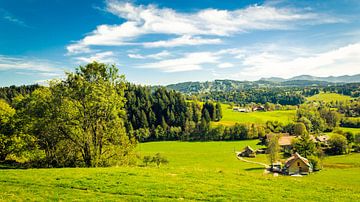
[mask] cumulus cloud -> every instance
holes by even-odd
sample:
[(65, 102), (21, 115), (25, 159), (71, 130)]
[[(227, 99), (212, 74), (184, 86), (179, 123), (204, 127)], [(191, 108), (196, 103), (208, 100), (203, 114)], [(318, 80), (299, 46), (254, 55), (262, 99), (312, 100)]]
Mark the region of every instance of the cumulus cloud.
[(194, 45), (213, 44), (218, 44), (222, 42), (222, 40), (221, 39), (213, 38), (209, 38), (195, 37), (187, 35), (185, 35), (180, 37), (168, 40), (163, 40), (152, 42), (147, 42), (143, 43), (144, 47), (150, 48), (161, 47), (172, 47), (190, 45)]
[(49, 61), (34, 58), (20, 57), (14, 57), (2, 55), (0, 55), (0, 71), (3, 70), (24, 70), (37, 72), (42, 73), (55, 73), (62, 72), (61, 68), (60, 68), (55, 64)]
[(218, 65), (218, 67), (223, 69), (226, 68), (230, 68), (235, 66), (231, 63), (225, 62), (226, 63), (222, 63)]
[(128, 54), (129, 59), (130, 58), (137, 59), (153, 59), (160, 60), (170, 56), (171, 54), (170, 52), (166, 51), (161, 51), (161, 52), (154, 54), (145, 55), (130, 53), (132, 54)]
[[(107, 11), (125, 20), (125, 22), (119, 25), (100, 25), (92, 32), (82, 39), (68, 46), (67, 49), (70, 54), (85, 51), (89, 51), (89, 47), (96, 46), (144, 45), (146, 47), (165, 47), (185, 45), (214, 44), (222, 42), (217, 38), (203, 38), (199, 36), (211, 36), (224, 37), (233, 35), (237, 33), (245, 32), (253, 30), (274, 30), (291, 29), (300, 24), (329, 23), (337, 22), (338, 19), (313, 13), (309, 11), (299, 10), (288, 8), (277, 8), (265, 5), (263, 6), (255, 5), (240, 9), (232, 10), (206, 9), (190, 13), (183, 13), (167, 8), (159, 8), (154, 5), (141, 5), (137, 6), (131, 3), (109, 0), (107, 3)], [(165, 41), (160, 41), (140, 43), (135, 41), (141, 36), (148, 34), (163, 34), (178, 37)]]
[(316, 76), (338, 76), (346, 74), (352, 75), (353, 74), (358, 74), (360, 69), (360, 43), (354, 43), (345, 46), (319, 53), (315, 53), (304, 56), (291, 56), (282, 54), (267, 52), (263, 52), (247, 54), (240, 60), (243, 68), (240, 73), (232, 75), (240, 79), (257, 79), (260, 77), (267, 77), (276, 76), (286, 78), (304, 74), (308, 74)]
[(188, 53), (181, 57), (182, 58), (164, 60), (157, 62), (151, 63), (147, 63), (143, 65), (139, 66), (142, 68), (146, 68), (157, 69), (164, 72), (180, 72), (189, 71), (200, 70), (203, 68), (202, 65), (207, 64), (214, 64), (219, 62), (219, 57), (214, 54), (210, 52), (196, 52), (192, 53)]
[(79, 61), (79, 62), (90, 63), (94, 61), (105, 63), (115, 63), (116, 61), (114, 53), (111, 51), (106, 51), (104, 52), (96, 53), (87, 57), (76, 57), (75, 59)]

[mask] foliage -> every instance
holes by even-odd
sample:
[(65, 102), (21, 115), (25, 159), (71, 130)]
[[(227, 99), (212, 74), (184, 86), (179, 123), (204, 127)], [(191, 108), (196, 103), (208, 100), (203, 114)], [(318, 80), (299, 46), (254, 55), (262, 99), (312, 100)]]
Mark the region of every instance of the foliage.
[(151, 161), (151, 162), (155, 163), (159, 168), (160, 164), (167, 164), (169, 161), (164, 157), (160, 155), (162, 154), (158, 153), (154, 155)]
[(20, 95), (24, 96), (31, 93), (32, 92), (37, 89), (41, 87), (40, 86), (36, 84), (37, 85), (26, 85), (18, 86), (2, 87), (0, 89), (0, 99), (2, 99), (6, 101), (8, 103), (12, 103), (14, 98)]
[(332, 154), (336, 154), (338, 155), (342, 154), (346, 152), (348, 142), (346, 138), (343, 135), (335, 134), (331, 136), (329, 140), (330, 151)]
[(315, 144), (312, 139), (311, 139), (309, 134), (305, 133), (304, 133), (298, 138), (293, 140), (292, 144), (294, 152), (298, 152), (301, 155), (305, 157), (307, 157), (315, 155), (316, 151), (316, 147)]
[(267, 152), (269, 161), (271, 165), (279, 160), (279, 156), (280, 148), (278, 141), (279, 140), (279, 136), (277, 135), (273, 135), (269, 141), (267, 145)]
[(303, 136), (308, 133), (306, 129), (306, 127), (304, 123), (300, 122), (299, 122), (295, 124), (294, 123), (293, 129), (294, 135), (299, 136)]
[(132, 160), (131, 152), (135, 145), (135, 141), (126, 134), (124, 123), (125, 114), (124, 105), (124, 91), (125, 87), (124, 82), (124, 77), (119, 75), (116, 67), (94, 62), (85, 66), (81, 66), (73, 73), (67, 73), (67, 78), (62, 81), (53, 81), (48, 88), (39, 88), (15, 103), (19, 119), (18, 124), (22, 131), (34, 137), (40, 149), (45, 150), (47, 164), (52, 167), (67, 166), (85, 166), (90, 167), (105, 166), (121, 164), (129, 164)]
[(313, 170), (314, 171), (318, 171), (322, 169), (322, 164), (320, 159), (316, 156), (312, 155), (312, 156), (307, 157), (312, 166)]

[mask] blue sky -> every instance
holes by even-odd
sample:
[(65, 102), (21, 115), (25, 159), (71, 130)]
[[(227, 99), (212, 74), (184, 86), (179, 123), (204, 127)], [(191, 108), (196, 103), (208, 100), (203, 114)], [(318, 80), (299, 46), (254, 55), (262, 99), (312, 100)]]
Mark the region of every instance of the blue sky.
[(202, 81), (218, 79), (252, 80), (274, 76), (286, 78), (303, 74), (322, 76), (352, 75), (360, 73), (360, 2), (356, 0), (336, 1), (260, 1), (210, 0), (188, 1), (179, 0), (163, 1), (77, 0), (69, 0), (0, 0), (0, 86), (42, 83), (54, 78), (64, 78), (64, 71), (73, 71), (75, 67), (85, 64), (94, 60), (105, 63), (116, 64), (129, 81), (142, 84), (167, 84), (188, 81)]

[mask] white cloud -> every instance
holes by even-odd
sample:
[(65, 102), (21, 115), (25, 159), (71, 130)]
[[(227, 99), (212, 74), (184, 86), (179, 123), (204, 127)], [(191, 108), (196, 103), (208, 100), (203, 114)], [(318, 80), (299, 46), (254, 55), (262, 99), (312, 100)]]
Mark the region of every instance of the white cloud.
[(239, 79), (257, 79), (261, 77), (267, 77), (276, 76), (286, 78), (304, 74), (319, 76), (338, 76), (346, 74), (352, 75), (360, 73), (360, 43), (354, 43), (335, 49), (319, 53), (310, 54), (306, 56), (291, 56), (284, 54), (272, 53), (268, 52), (252, 53), (244, 56), (241, 60), (241, 65), (243, 68), (240, 73), (233, 75)]
[(19, 19), (7, 11), (3, 9), (0, 8), (0, 18), (2, 18), (7, 21), (18, 25), (24, 27), (28, 27), (28, 25), (23, 21)]
[(160, 60), (170, 56), (171, 54), (170, 52), (166, 51), (161, 51), (161, 52), (154, 54), (145, 55), (130, 53), (132, 54), (128, 54), (129, 59), (130, 58), (137, 59), (153, 59)]
[(3, 70), (24, 70), (37, 72), (42, 73), (57, 73), (62, 72), (62, 69), (57, 65), (49, 61), (34, 58), (20, 57), (9, 57), (11, 56), (0, 55), (0, 71)]
[(219, 62), (219, 57), (212, 53), (208, 52), (193, 52), (195, 53), (191, 53), (185, 54), (182, 58), (163, 60), (158, 62), (152, 63), (147, 63), (143, 65), (141, 65), (141, 68), (145, 68), (158, 69), (164, 72), (181, 72), (188, 71), (201, 70), (203, 64), (214, 64)]
[(291, 29), (300, 24), (331, 23), (340, 21), (338, 19), (302, 10), (298, 10), (287, 8), (277, 8), (269, 6), (262, 6), (254, 5), (246, 8), (233, 10), (204, 9), (197, 12), (189, 13), (183, 13), (167, 8), (159, 8), (153, 5), (143, 5), (137, 6), (127, 2), (122, 2), (111, 0), (107, 2), (107, 11), (112, 13), (125, 20), (125, 22), (119, 25), (100, 25), (92, 32), (82, 39), (72, 44), (67, 47), (69, 53), (77, 53), (83, 51), (88, 51), (90, 46), (109, 46), (132, 45), (141, 45), (141, 43), (133, 42), (140, 36), (150, 34), (160, 34), (180, 36), (167, 41), (149, 42), (142, 44), (148, 47), (164, 47), (183, 45), (208, 44), (221, 43), (220, 39), (206, 39), (193, 36), (229, 36), (240, 32), (244, 32), (252, 30), (274, 30)]
[(107, 52), (103, 52), (97, 53), (88, 57), (76, 57), (75, 59), (81, 62), (88, 63), (90, 63), (94, 61), (105, 63), (115, 63), (116, 61), (115, 56), (114, 58), (114, 53), (111, 51), (105, 51)]
[(231, 63), (225, 62), (226, 63), (222, 63), (218, 65), (218, 67), (223, 69), (224, 68), (230, 68), (235, 66)]
[(185, 35), (180, 37), (169, 40), (164, 40), (152, 42), (145, 42), (143, 43), (144, 47), (150, 48), (161, 47), (172, 47), (189, 45), (193, 45), (212, 44), (218, 44), (222, 42), (222, 40), (218, 39), (211, 39), (199, 37), (194, 37), (187, 35)]

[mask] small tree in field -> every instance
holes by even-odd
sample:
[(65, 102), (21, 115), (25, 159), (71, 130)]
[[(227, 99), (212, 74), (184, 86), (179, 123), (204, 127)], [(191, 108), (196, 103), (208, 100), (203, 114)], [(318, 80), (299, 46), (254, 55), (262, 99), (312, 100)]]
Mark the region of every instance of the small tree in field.
[(150, 164), (152, 160), (152, 157), (150, 156), (144, 156), (143, 160), (143, 164), (144, 162), (145, 166), (148, 166), (149, 162)]
[(168, 162), (168, 160), (164, 157), (159, 154), (161, 153), (157, 153), (152, 159), (152, 162), (156, 163), (156, 164), (159, 168), (160, 164), (167, 164)]
[(280, 148), (278, 141), (279, 140), (279, 136), (277, 135), (273, 135), (270, 140), (268, 144), (267, 151), (268, 155), (268, 159), (269, 159), (271, 165), (276, 162), (279, 158), (279, 154)]

